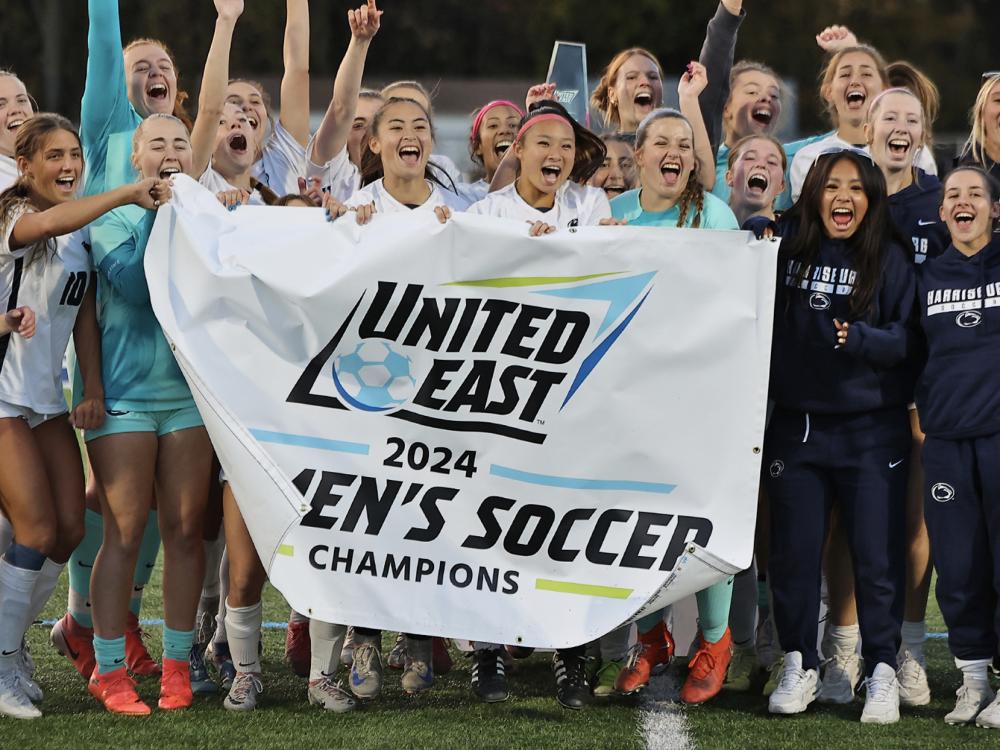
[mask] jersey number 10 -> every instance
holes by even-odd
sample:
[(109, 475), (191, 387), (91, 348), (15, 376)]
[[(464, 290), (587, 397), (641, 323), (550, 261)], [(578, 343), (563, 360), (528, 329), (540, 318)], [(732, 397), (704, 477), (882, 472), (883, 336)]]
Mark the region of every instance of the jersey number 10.
[(71, 272), (68, 279), (59, 303), (61, 305), (79, 306), (82, 302), (86, 291), (89, 273), (85, 271)]

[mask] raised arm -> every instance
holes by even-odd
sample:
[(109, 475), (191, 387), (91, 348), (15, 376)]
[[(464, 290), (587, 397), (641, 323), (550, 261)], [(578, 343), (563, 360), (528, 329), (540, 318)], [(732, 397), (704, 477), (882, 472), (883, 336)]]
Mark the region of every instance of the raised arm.
[(383, 12), (377, 9), (375, 0), (368, 0), (367, 4), (356, 10), (347, 10), (348, 21), (351, 32), (351, 39), (335, 78), (332, 98), (312, 143), (312, 151), (308, 158), (315, 164), (324, 165), (338, 154), (346, 145), (349, 136), (361, 86), (368, 49), (372, 39), (380, 28), (380, 19)]
[(697, 178), (706, 190), (710, 191), (714, 186), (716, 178), (715, 159), (699, 103), (699, 95), (709, 83), (704, 65), (691, 61), (687, 70), (681, 77), (678, 83), (678, 92), (680, 111), (690, 122), (694, 138), (694, 149), (698, 164)]
[(223, 111), (229, 76), (229, 65), (232, 39), (236, 23), (244, 8), (244, 0), (215, 0), (217, 15), (214, 34), (206, 60), (199, 97), (196, 120), (191, 134), (193, 175), (196, 179), (208, 168), (215, 145), (215, 138)]
[(722, 0), (714, 16), (709, 22), (699, 61), (706, 68), (709, 84), (699, 97), (704, 120), (710, 140), (712, 153), (716, 153), (722, 138), (722, 113), (729, 94), (729, 79), (734, 60), (737, 33), (746, 14), (742, 7), (744, 0)]
[(309, 139), (309, 11), (308, 0), (287, 0), (287, 11), (283, 50), (284, 70), (280, 90), (280, 123), (300, 145), (305, 146)]

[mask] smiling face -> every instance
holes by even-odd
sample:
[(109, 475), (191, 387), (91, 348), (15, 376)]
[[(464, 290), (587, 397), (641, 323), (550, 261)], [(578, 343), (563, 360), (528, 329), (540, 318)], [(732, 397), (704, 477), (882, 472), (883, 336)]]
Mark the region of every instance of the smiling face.
[(567, 122), (552, 119), (543, 121), (531, 126), (514, 146), (515, 154), (520, 159), (520, 173), (519, 180), (527, 181), (536, 191), (546, 194), (553, 194), (568, 180), (574, 166), (576, 151), (574, 130)]
[(19, 79), (12, 75), (0, 75), (0, 153), (9, 156), (13, 156), (17, 130), (22, 124), (33, 116), (33, 108), (24, 85)]
[(30, 158), (18, 157), (17, 162), (19, 171), (28, 182), (35, 205), (42, 209), (74, 199), (83, 169), (82, 147), (79, 140), (74, 133), (60, 128), (52, 131), (45, 137), (41, 147)]
[(661, 106), (663, 97), (663, 87), (658, 64), (645, 55), (636, 53), (630, 56), (619, 68), (609, 95), (612, 106), (618, 111), (621, 132), (634, 132), (643, 118), (652, 111)]
[(383, 103), (382, 98), (370, 97), (359, 97), (353, 121), (351, 130), (348, 136), (347, 146), (349, 159), (356, 166), (360, 166), (364, 140), (369, 126), (373, 117)]
[(946, 223), (953, 242), (957, 247), (964, 246), (974, 251), (980, 250), (990, 241), (994, 222), (1000, 212), (1000, 206), (992, 201), (990, 193), (982, 174), (973, 170), (961, 169), (951, 174), (945, 181), (942, 204), (939, 210), (940, 218)]
[(125, 68), (128, 79), (128, 98), (138, 114), (144, 118), (155, 113), (169, 114), (173, 112), (177, 93), (177, 78), (173, 63), (166, 51), (159, 45), (151, 43), (142, 43), (129, 47), (124, 57)]
[(847, 123), (854, 127), (859, 127), (865, 120), (869, 104), (884, 88), (877, 63), (868, 53), (861, 51), (853, 51), (841, 56), (830, 80), (822, 87), (822, 96), (836, 111), (838, 122)]
[(191, 174), (193, 160), (189, 135), (183, 123), (171, 118), (153, 118), (143, 123), (141, 132), (133, 154), (133, 161), (141, 178), (158, 177), (164, 179), (178, 173)]
[(621, 141), (609, 139), (605, 141), (607, 152), (602, 165), (588, 181), (588, 185), (601, 188), (604, 190), (609, 199), (616, 197), (626, 191), (635, 188), (637, 177), (633, 150), (629, 144)]
[(246, 114), (234, 104), (225, 104), (217, 135), (216, 147), (213, 153), (212, 166), (227, 179), (243, 174), (249, 170), (256, 158), (256, 144), (253, 131)]
[(907, 93), (898, 93), (892, 92), (879, 99), (866, 127), (866, 133), (873, 158), (878, 165), (889, 173), (912, 169), (915, 152), (924, 142), (923, 115), (919, 100)]
[(773, 76), (758, 70), (747, 70), (737, 76), (732, 88), (729, 100), (723, 112), (723, 118), (732, 143), (748, 135), (774, 132), (777, 126), (781, 109), (780, 90), (779, 83)]
[(776, 144), (767, 138), (752, 139), (743, 146), (726, 175), (726, 180), (733, 192), (733, 201), (746, 207), (755, 212), (772, 206), (775, 200), (784, 190), (785, 186), (781, 152)]
[(478, 131), (479, 143), (475, 150), (475, 154), (481, 158), (486, 174), (486, 179), (491, 179), (508, 148), (512, 145), (517, 132), (520, 119), (520, 114), (514, 108), (504, 105), (491, 108), (483, 118)]
[(426, 113), (419, 104), (411, 102), (398, 102), (385, 106), (376, 133), (369, 139), (369, 149), (380, 157), (385, 177), (409, 180), (424, 178), (426, 167), (434, 145), (430, 122)]
[(686, 121), (678, 117), (666, 117), (655, 120), (648, 126), (642, 146), (636, 152), (636, 160), (639, 166), (642, 190), (649, 190), (662, 200), (676, 201), (686, 188), (688, 180), (695, 168), (694, 140), (691, 128)]
[(263, 148), (263, 141), (267, 133), (267, 119), (268, 115), (262, 92), (253, 85), (245, 81), (234, 81), (227, 86), (225, 100), (227, 104), (232, 104), (243, 112), (259, 146)]
[(833, 239), (847, 239), (853, 236), (860, 226), (867, 213), (869, 202), (857, 165), (847, 158), (841, 158), (833, 165), (823, 190), (820, 205), (822, 223), (827, 236)]

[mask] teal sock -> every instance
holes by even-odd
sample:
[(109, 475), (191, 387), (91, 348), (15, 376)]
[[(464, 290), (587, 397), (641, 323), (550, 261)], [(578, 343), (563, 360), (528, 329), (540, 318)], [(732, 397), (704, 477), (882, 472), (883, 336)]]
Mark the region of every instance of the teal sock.
[(100, 674), (105, 674), (123, 667), (125, 663), (125, 635), (112, 639), (105, 639), (95, 635), (93, 639), (94, 650)]
[(129, 606), (130, 611), (138, 618), (140, 612), (144, 587), (149, 581), (155, 566), (160, 544), (160, 537), (156, 510), (151, 510), (149, 515), (140, 546), (134, 574), (133, 590)]
[(757, 584), (758, 600), (757, 604), (760, 615), (760, 619), (764, 619), (768, 614), (770, 609), (769, 586), (766, 578), (762, 579), (759, 578)]
[(103, 540), (103, 520), (100, 513), (87, 509), (85, 513), (85, 533), (81, 542), (73, 552), (67, 565), (69, 578), (68, 611), (78, 624), (87, 628), (93, 628), (90, 600), (90, 582), (93, 565)]
[(643, 634), (650, 632), (662, 619), (663, 613), (663, 609), (661, 609), (640, 618), (636, 622), (638, 633)]
[(732, 598), (732, 588), (733, 578), (730, 577), (696, 593), (700, 631), (704, 640), (709, 643), (716, 643), (722, 639), (728, 627), (730, 606)]
[(163, 658), (185, 661), (189, 659), (190, 654), (193, 643), (194, 630), (180, 631), (174, 630), (168, 627), (164, 626), (163, 635)]

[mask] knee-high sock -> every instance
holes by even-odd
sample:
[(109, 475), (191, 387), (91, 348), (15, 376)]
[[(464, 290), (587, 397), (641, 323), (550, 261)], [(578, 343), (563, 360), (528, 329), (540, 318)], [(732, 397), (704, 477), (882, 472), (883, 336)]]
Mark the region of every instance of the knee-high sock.
[(227, 609), (225, 617), (228, 636), (228, 641), (233, 662), (239, 672), (261, 673), (261, 668), (258, 651), (258, 645), (260, 641), (260, 630), (262, 622), (262, 604), (259, 602), (254, 605), (247, 607), (233, 607), (227, 603)]
[(4, 558), (0, 558), (0, 671), (8, 671), (14, 669), (26, 627), (26, 622), (32, 594), (40, 570), (19, 567)]
[(4, 553), (13, 541), (13, 528), (8, 519), (0, 512), (0, 556)]
[(758, 593), (756, 564), (752, 563), (750, 568), (739, 573), (734, 577), (729, 622), (732, 633), (732, 640), (735, 645), (750, 645), (754, 637), (754, 626), (756, 621)]
[(728, 626), (730, 608), (732, 597), (732, 588), (733, 578), (730, 577), (696, 593), (696, 597), (698, 608), (700, 630), (705, 641), (711, 643), (716, 643), (721, 640)]
[(228, 573), (229, 575), (229, 560), (228, 551), (224, 549), (220, 565), (220, 594), (216, 619), (216, 630), (212, 640), (217, 643), (228, 641), (226, 620), (227, 606), (227, 600), (229, 588)]
[(68, 611), (76, 622), (87, 629), (93, 627), (90, 599), (90, 582), (93, 565), (103, 541), (103, 520), (100, 513), (87, 509), (85, 513), (85, 532), (82, 541), (73, 552), (68, 563), (69, 571)]
[(27, 613), (26, 627), (31, 625), (39, 615), (49, 599), (66, 564), (56, 563), (47, 558), (44, 562), (32, 592), (31, 599)]
[(129, 606), (130, 611), (137, 617), (140, 613), (144, 588), (149, 581), (155, 566), (160, 544), (160, 536), (158, 526), (157, 511), (150, 511), (140, 546), (134, 573), (133, 590)]
[(631, 624), (627, 624), (615, 629), (604, 635), (599, 638), (600, 655), (603, 662), (623, 660), (628, 649), (631, 628)]
[(335, 675), (340, 663), (340, 656), (348, 626), (318, 621), (312, 618), (309, 622), (309, 629), (311, 644), (311, 660), (309, 680), (314, 681)]

